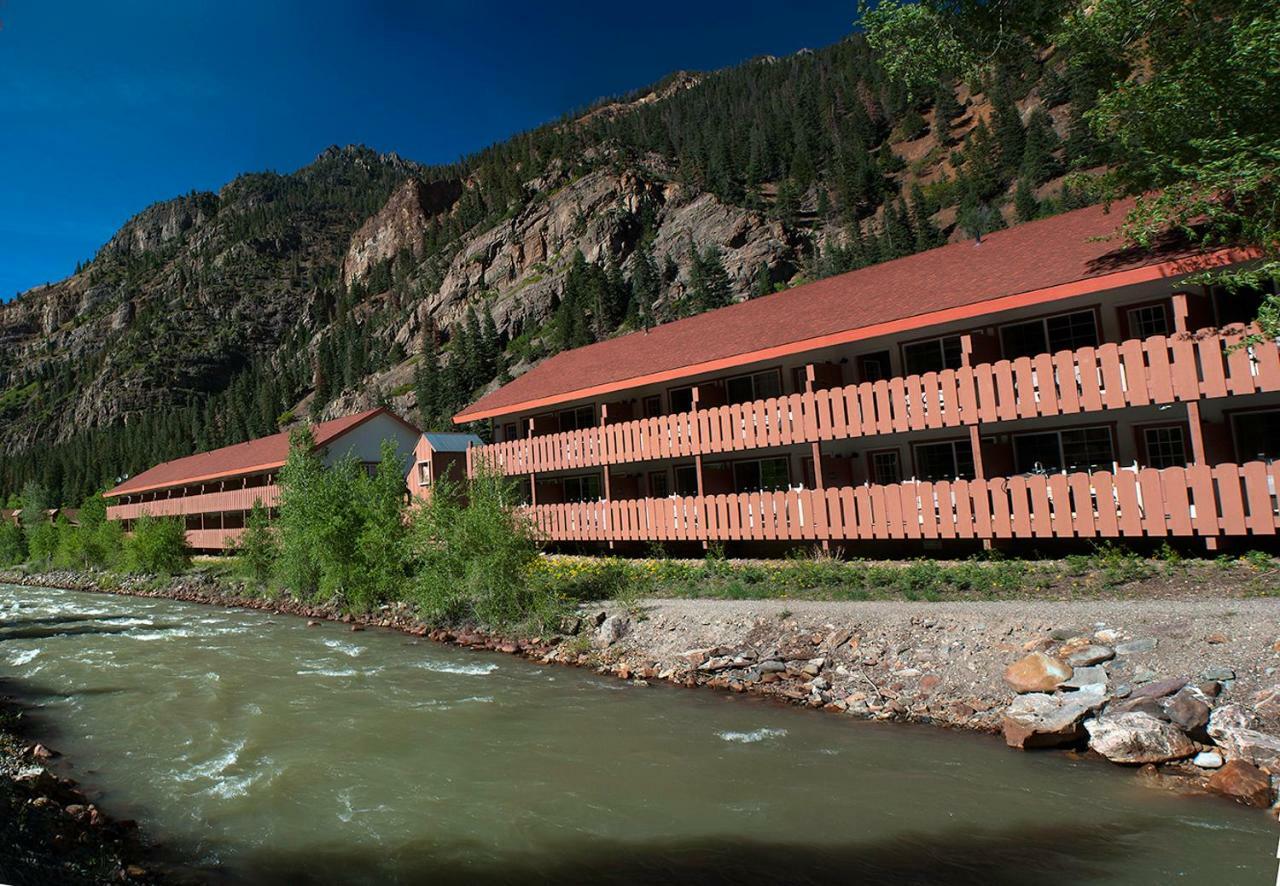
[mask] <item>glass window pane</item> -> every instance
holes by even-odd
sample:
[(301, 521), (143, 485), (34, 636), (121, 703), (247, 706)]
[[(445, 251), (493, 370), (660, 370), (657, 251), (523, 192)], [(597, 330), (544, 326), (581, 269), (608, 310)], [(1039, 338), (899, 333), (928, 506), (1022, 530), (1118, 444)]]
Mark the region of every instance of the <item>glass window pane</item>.
[(1062, 452), (1066, 470), (1073, 472), (1089, 470), (1111, 470), (1115, 459), (1110, 430), (1104, 426), (1096, 428), (1076, 429), (1062, 432)]
[(1059, 443), (1059, 438), (1056, 432), (1025, 434), (1014, 436), (1015, 463), (1017, 471), (1021, 473), (1054, 472), (1062, 470), (1062, 458)]
[(875, 484), (884, 485), (900, 483), (902, 478), (899, 455), (897, 451), (874, 452), (871, 457), (872, 461), (871, 479)]
[(729, 380), (726, 385), (726, 396), (729, 404), (737, 404), (750, 402), (755, 399), (752, 381), (750, 375)]
[(890, 364), (890, 354), (886, 351), (869, 354), (864, 354), (857, 358), (860, 372), (859, 382), (870, 382), (889, 378), (891, 373)]
[(1001, 333), (1003, 355), (1007, 359), (1013, 359), (1024, 356), (1033, 356), (1048, 352), (1048, 345), (1042, 320), (1026, 322), (1003, 327)]
[(755, 461), (735, 462), (733, 466), (734, 482), (735, 491), (741, 493), (758, 491), (760, 487), (760, 463)]
[(943, 357), (943, 369), (959, 369), (963, 363), (963, 349), (961, 339), (958, 335), (941, 339), (941, 345)]
[(920, 374), (931, 371), (938, 371), (943, 368), (941, 348), (937, 340), (908, 344), (903, 347), (905, 370), (908, 375)]
[(1099, 341), (1096, 325), (1096, 318), (1093, 311), (1084, 311), (1050, 318), (1045, 321), (1048, 344), (1051, 352), (1097, 346)]
[(975, 475), (974, 457), (971, 443), (967, 441), (958, 441), (954, 444), (956, 468), (954, 479), (973, 480)]
[(682, 388), (672, 389), (669, 394), (670, 405), (672, 413), (680, 413), (687, 412), (692, 410), (692, 387), (684, 387)]
[(677, 494), (683, 496), (697, 495), (697, 478), (694, 466), (688, 465), (686, 466), (679, 466), (674, 469), (675, 486)]
[(1242, 460), (1269, 459), (1280, 457), (1280, 411), (1270, 411), (1236, 415), (1234, 423), (1239, 456)]
[(775, 371), (771, 371), (754, 375), (754, 399), (763, 399), (781, 396), (781, 386), (779, 373)]
[(789, 485), (789, 477), (788, 460), (784, 458), (763, 459), (760, 463), (760, 484), (762, 489), (769, 490), (785, 490)]
[(954, 479), (956, 475), (956, 464), (954, 447), (952, 443), (923, 444), (917, 447), (916, 452), (919, 479), (927, 481), (946, 480)]
[(1163, 468), (1187, 465), (1185, 438), (1182, 426), (1145, 429), (1144, 435), (1147, 463), (1150, 467)]
[(1159, 335), (1168, 335), (1173, 331), (1169, 319), (1169, 315), (1165, 305), (1158, 304), (1132, 309), (1128, 312), (1130, 336), (1136, 338), (1146, 338)]

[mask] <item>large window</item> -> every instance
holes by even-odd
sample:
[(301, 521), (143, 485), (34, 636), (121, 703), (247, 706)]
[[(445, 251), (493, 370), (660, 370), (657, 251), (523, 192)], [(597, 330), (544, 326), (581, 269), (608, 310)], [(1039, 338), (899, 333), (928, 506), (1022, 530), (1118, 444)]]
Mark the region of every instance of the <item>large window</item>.
[(762, 491), (785, 490), (789, 485), (789, 467), (787, 458), (780, 457), (756, 460), (735, 462), (733, 468), (735, 491), (739, 493)]
[(915, 449), (916, 465), (919, 479), (931, 482), (935, 481), (961, 479), (973, 479), (975, 474), (973, 453), (971, 444), (968, 440), (916, 445)]
[(883, 450), (869, 453), (870, 481), (878, 485), (886, 485), (900, 483), (902, 479), (900, 456), (898, 450)]
[(596, 423), (594, 406), (589, 405), (559, 412), (559, 427), (561, 432), (593, 427)]
[(1158, 303), (1128, 309), (1126, 314), (1129, 328), (1129, 335), (1134, 338), (1144, 339), (1154, 336), (1167, 336), (1173, 332), (1173, 328), (1168, 307), (1165, 303)]
[(890, 378), (892, 374), (890, 354), (887, 350), (873, 353), (864, 354), (857, 357), (857, 363), (859, 375), (858, 382), (872, 382)]
[(922, 374), (926, 372), (960, 368), (962, 364), (962, 345), (960, 336), (949, 336), (940, 338), (910, 343), (903, 346), (904, 369), (908, 375)]
[(1001, 340), (1004, 357), (1010, 359), (1098, 345), (1099, 339), (1095, 313), (1088, 310), (1007, 325), (1001, 328)]
[(1186, 441), (1184, 427), (1176, 426), (1153, 427), (1143, 429), (1143, 439), (1147, 465), (1155, 468), (1182, 467), (1188, 464)]
[(693, 389), (691, 385), (684, 387), (671, 389), (669, 393), (669, 400), (671, 412), (677, 414), (691, 411), (693, 407)]
[(661, 399), (659, 395), (646, 396), (643, 400), (643, 414), (645, 418), (650, 418), (657, 417), (662, 415)]
[(1238, 458), (1243, 461), (1280, 459), (1280, 410), (1276, 411), (1254, 412), (1237, 414), (1233, 420)]
[(1110, 470), (1114, 467), (1115, 453), (1110, 427), (1095, 427), (1014, 435), (1014, 451), (1017, 470), (1023, 473), (1076, 472), (1094, 470)]
[(564, 501), (569, 502), (579, 502), (598, 501), (601, 497), (601, 481), (599, 475), (593, 474), (577, 477), (564, 478)]
[(782, 395), (780, 374), (778, 370), (768, 370), (761, 372), (731, 378), (726, 381), (726, 395), (728, 404), (746, 403)]
[(656, 498), (662, 498), (667, 497), (670, 493), (667, 471), (660, 471), (650, 472), (648, 476), (649, 492), (650, 496)]
[(696, 469), (694, 465), (681, 465), (673, 468), (676, 495), (685, 496), (692, 496), (697, 495), (698, 489)]

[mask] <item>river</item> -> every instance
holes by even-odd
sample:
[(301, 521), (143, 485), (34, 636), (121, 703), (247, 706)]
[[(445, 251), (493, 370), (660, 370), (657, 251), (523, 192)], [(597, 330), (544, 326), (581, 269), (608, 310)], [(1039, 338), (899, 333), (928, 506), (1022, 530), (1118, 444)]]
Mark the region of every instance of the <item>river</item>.
[(541, 667), (510, 656), (464, 651), (388, 631), (352, 632), (341, 625), (175, 602), (0, 585), (0, 662), (10, 690), (31, 705), (37, 734), (65, 755), (59, 762), (110, 815), (136, 819), (163, 856), (216, 883), (726, 884), (855, 883), (1090, 884), (1273, 883), (1277, 831), (1264, 815), (1211, 798), (1185, 798), (1149, 788), (1113, 766), (1053, 753), (1014, 753), (989, 737), (846, 719), (708, 691), (636, 686), (565, 667)]

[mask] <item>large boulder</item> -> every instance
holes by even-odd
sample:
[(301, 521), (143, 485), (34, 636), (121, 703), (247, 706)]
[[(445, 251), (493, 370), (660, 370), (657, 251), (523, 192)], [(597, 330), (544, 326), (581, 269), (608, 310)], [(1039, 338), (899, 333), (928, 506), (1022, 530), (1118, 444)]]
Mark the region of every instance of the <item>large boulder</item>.
[(1072, 676), (1073, 668), (1059, 659), (1040, 652), (1033, 652), (1023, 658), (1009, 665), (1004, 672), (1003, 679), (1018, 693), (1050, 692)]
[(1113, 762), (1131, 764), (1159, 763), (1186, 758), (1196, 754), (1196, 746), (1187, 735), (1175, 726), (1145, 713), (1135, 711), (1126, 713), (1110, 714), (1088, 720), (1084, 724), (1089, 734), (1089, 747)]
[(1001, 730), (1009, 747), (1025, 749), (1062, 746), (1075, 743), (1086, 735), (1080, 721), (1086, 716), (1103, 705), (1107, 697), (1099, 686), (1094, 689), (1060, 695), (1041, 693), (1020, 694), (1005, 711)]
[(1256, 729), (1260, 722), (1255, 715), (1238, 705), (1228, 704), (1220, 707), (1211, 714), (1207, 729), (1208, 734), (1223, 751), (1229, 760), (1242, 760), (1252, 764), (1270, 775), (1280, 776), (1280, 739)]
[(1064, 649), (1066, 662), (1073, 667), (1085, 667), (1099, 664), (1114, 658), (1115, 652), (1111, 647), (1098, 644), (1088, 644), (1073, 648), (1068, 651)]
[(1272, 792), (1269, 776), (1252, 764), (1242, 760), (1235, 759), (1228, 762), (1210, 776), (1207, 787), (1211, 791), (1229, 797), (1243, 804), (1260, 808), (1270, 807), (1272, 800)]
[(1202, 738), (1210, 717), (1211, 707), (1209, 701), (1198, 688), (1186, 686), (1164, 701), (1164, 711), (1171, 722), (1191, 735)]

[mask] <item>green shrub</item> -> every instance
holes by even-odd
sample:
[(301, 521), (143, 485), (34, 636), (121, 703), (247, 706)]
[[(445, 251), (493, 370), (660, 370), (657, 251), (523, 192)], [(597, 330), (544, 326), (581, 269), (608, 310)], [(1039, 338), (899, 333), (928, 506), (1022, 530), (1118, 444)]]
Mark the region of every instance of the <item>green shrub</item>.
[(354, 611), (367, 611), (381, 603), (400, 596), (409, 574), (404, 495), (405, 467), (393, 441), (384, 441), (377, 470), (371, 475), (354, 458), (346, 457), (326, 467), (316, 452), (309, 429), (294, 433), (288, 458), (281, 474), (278, 574), (285, 588), (301, 599), (335, 599)]
[(120, 523), (107, 520), (105, 499), (100, 494), (91, 497), (82, 503), (79, 512), (79, 525), (72, 526), (60, 520), (58, 524), (58, 545), (53, 558), (54, 564), (61, 568), (81, 569), (92, 568), (110, 568), (120, 562), (124, 546), (124, 534)]
[(461, 485), (443, 479), (434, 486), (430, 498), (415, 509), (411, 527), (411, 547), (416, 569), (412, 585), (413, 597), (424, 617), (441, 622), (472, 620), (498, 629), (524, 623), (546, 624), (563, 610), (564, 602), (553, 582), (531, 581), (531, 573), (539, 552), (533, 528), (517, 508), (516, 488), (509, 480), (484, 469)]
[(248, 572), (251, 579), (260, 586), (264, 586), (268, 583), (279, 556), (279, 548), (266, 511), (260, 499), (255, 501), (236, 549), (237, 554)]
[(124, 550), (125, 567), (128, 571), (161, 575), (174, 575), (187, 569), (190, 564), (190, 552), (187, 542), (184, 522), (180, 518), (168, 517), (161, 518), (144, 515), (135, 522), (132, 533), (126, 538)]
[(59, 546), (60, 539), (59, 528), (56, 524), (46, 519), (24, 527), (26, 532), (29, 562), (40, 568), (46, 568), (53, 565), (54, 558)]
[(26, 537), (21, 527), (15, 523), (7, 521), (0, 523), (0, 565), (11, 566), (23, 563), (27, 560), (28, 554)]

